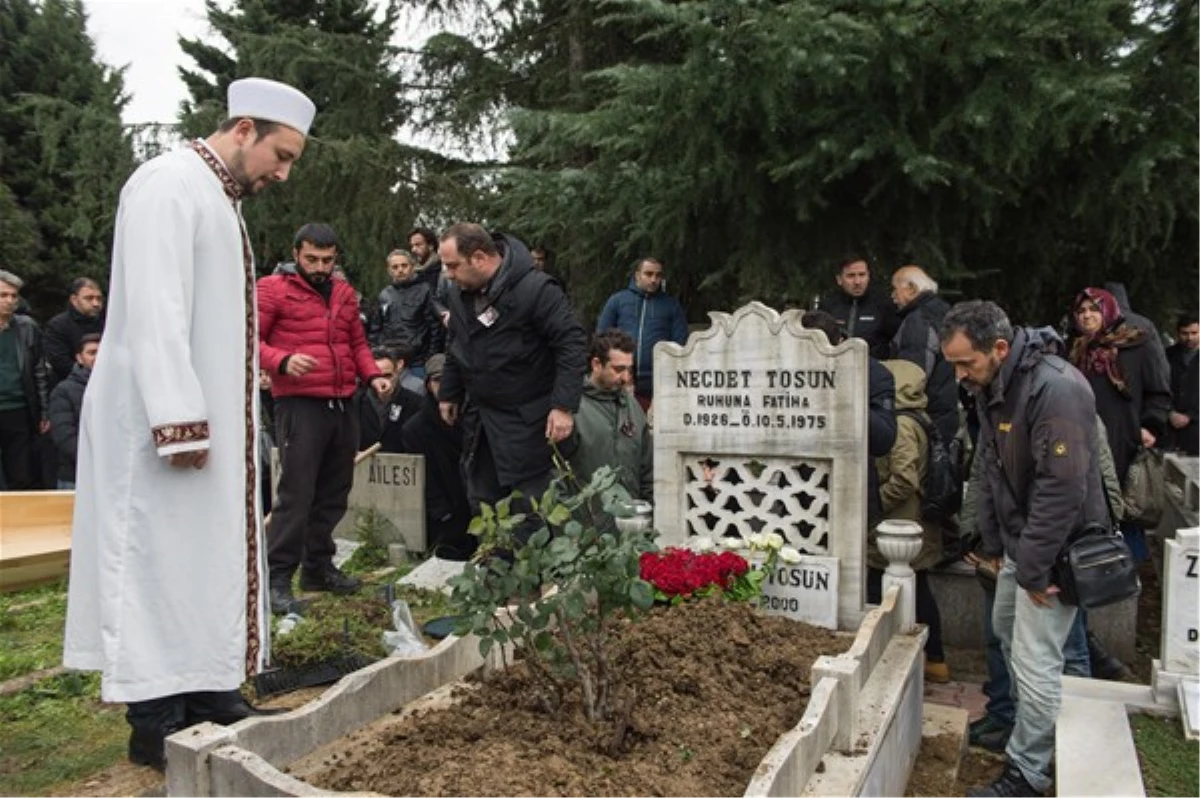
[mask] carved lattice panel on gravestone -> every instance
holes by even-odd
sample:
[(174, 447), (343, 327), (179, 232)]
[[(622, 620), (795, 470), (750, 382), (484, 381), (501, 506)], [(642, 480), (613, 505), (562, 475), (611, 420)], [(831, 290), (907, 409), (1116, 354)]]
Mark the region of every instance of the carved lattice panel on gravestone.
[(777, 532), (791, 545), (806, 554), (824, 555), (829, 553), (830, 460), (737, 455), (685, 458), (686, 524), (689, 536), (702, 535), (717, 539), (728, 536), (746, 537), (754, 533)]

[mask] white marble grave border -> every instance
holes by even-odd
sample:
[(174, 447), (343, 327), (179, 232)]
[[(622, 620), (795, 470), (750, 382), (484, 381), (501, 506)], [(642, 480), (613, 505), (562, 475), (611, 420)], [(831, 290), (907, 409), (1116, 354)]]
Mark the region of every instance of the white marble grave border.
[[(924, 626), (910, 627), (904, 618), (914, 612), (903, 588), (887, 589), (880, 606), (867, 614), (849, 649), (841, 655), (820, 657), (809, 675), (814, 688), (801, 723), (780, 737), (757, 769), (744, 794), (748, 796), (805, 795), (902, 795), (921, 742), (923, 679), (923, 645), (928, 633)], [(476, 639), (449, 637), (433, 649), (415, 657), (387, 659), (348, 676), (313, 702), (283, 715), (252, 717), (226, 728), (207, 722), (170, 736), (167, 741), (167, 794), (205, 796), (322, 796), (350, 794), (319, 789), (282, 771), (317, 749), (435, 691), (484, 665)], [(493, 655), (487, 662), (493, 667), (499, 661)]]

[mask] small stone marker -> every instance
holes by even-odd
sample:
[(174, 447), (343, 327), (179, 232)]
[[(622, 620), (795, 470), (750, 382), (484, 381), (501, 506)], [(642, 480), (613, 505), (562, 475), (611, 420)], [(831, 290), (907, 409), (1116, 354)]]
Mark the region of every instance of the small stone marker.
[[(411, 552), (423, 552), (427, 549), (424, 502), (425, 480), (424, 458), (419, 455), (377, 453), (355, 465), (353, 486), (349, 495), (347, 511), (334, 530), (334, 537), (356, 539), (356, 527), (361, 511), (376, 510), (384, 522), (382, 531), (383, 543), (401, 543)], [(272, 456), (273, 485), (277, 485), (279, 469), (277, 451)]]
[(449, 579), (461, 574), (465, 568), (466, 562), (440, 559), (436, 557), (431, 557), (399, 580), (399, 584), (432, 591), (440, 591), (449, 595), (452, 590), (448, 584)]
[(863, 616), (867, 461), (867, 346), (855, 338), (832, 348), (822, 332), (802, 328), (798, 310), (782, 314), (754, 301), (731, 314), (713, 312), (709, 329), (692, 333), (686, 344), (660, 343), (654, 349), (655, 525), (663, 545), (678, 545), (697, 535), (714, 538), (776, 532), (803, 554), (827, 557), (836, 564), (837, 622), (841, 628), (855, 628)]
[(1178, 530), (1174, 539), (1165, 540), (1164, 547), (1163, 587), (1163, 610), (1161, 648), (1163, 668), (1168, 672), (1197, 678), (1200, 674), (1200, 640), (1197, 635), (1200, 624), (1200, 536), (1200, 528)]
[(803, 555), (801, 562), (793, 565), (781, 564), (764, 582), (760, 606), (770, 614), (782, 615), (796, 620), (834, 630), (838, 628), (839, 563), (837, 558)]

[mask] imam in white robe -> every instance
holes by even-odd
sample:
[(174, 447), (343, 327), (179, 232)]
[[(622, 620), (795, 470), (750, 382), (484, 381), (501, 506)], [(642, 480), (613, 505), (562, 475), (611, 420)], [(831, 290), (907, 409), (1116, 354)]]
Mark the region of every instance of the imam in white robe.
[[(115, 702), (139, 701), (187, 692), (235, 689), (263, 664), (269, 631), (256, 478), (257, 362), (253, 269), (239, 211), (214, 170), (193, 148), (162, 155), (141, 166), (123, 187), (117, 216), (107, 324), (82, 409), (64, 657), (66, 667), (102, 671), (102, 699)], [(209, 460), (203, 469), (171, 467), (167, 455), (208, 448)]]

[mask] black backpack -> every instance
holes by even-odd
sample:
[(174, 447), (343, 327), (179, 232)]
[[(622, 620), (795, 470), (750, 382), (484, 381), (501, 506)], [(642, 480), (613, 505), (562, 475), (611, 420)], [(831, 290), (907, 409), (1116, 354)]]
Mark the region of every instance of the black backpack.
[(928, 449), (928, 460), (926, 473), (922, 487), (921, 513), (923, 519), (934, 521), (946, 519), (956, 514), (961, 507), (963, 484), (961, 462), (961, 446), (957, 439), (946, 443), (926, 413), (912, 410), (900, 409), (896, 414), (909, 416), (918, 422), (926, 433)]

